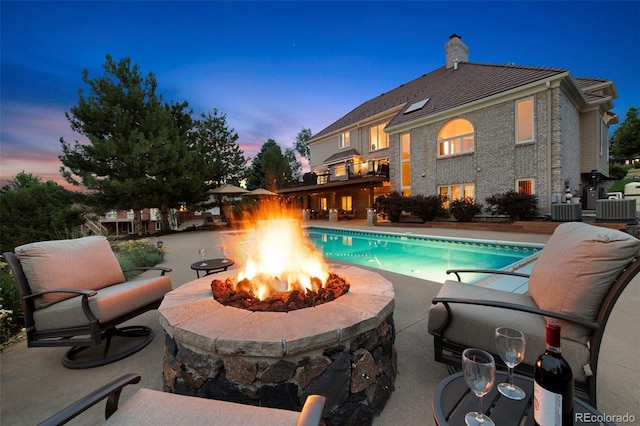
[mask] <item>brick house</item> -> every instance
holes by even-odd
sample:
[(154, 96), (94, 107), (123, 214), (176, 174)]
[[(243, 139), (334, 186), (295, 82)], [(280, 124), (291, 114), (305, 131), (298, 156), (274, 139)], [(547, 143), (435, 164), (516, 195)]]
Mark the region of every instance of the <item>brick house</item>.
[(396, 190), (406, 194), (441, 194), (453, 199), (470, 196), (483, 203), (485, 198), (496, 193), (511, 190), (537, 194), (541, 213), (549, 212), (551, 203), (563, 201), (567, 189), (580, 195), (593, 183), (590, 179), (595, 171), (608, 177), (608, 128), (617, 122), (617, 116), (610, 111), (617, 96), (614, 83), (606, 79), (573, 77), (567, 69), (469, 62), (469, 47), (454, 33), (445, 45), (446, 62), (444, 66), (365, 102), (318, 133), (309, 141), (311, 174), (305, 177), (305, 186), (278, 191), (283, 195), (297, 196), (301, 207), (321, 211), (328, 208), (356, 210), (356, 216), (362, 217), (377, 195)]

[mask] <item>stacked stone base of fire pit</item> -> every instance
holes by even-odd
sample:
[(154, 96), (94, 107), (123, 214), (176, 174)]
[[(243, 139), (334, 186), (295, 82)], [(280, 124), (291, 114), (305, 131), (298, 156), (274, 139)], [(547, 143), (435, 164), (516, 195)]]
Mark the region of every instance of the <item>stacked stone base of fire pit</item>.
[(221, 305), (213, 300), (209, 286), (213, 278), (223, 277), (231, 271), (203, 278), (184, 285), (168, 294), (159, 309), (161, 322), (166, 332), (164, 379), (166, 391), (235, 402), (294, 410), (299, 410), (309, 394), (320, 394), (327, 397), (323, 417), (328, 425), (347, 424), (370, 424), (374, 416), (380, 413), (393, 390), (396, 373), (395, 334), (393, 319), (394, 296), (392, 284), (376, 273), (355, 267), (331, 265), (331, 269), (351, 283), (350, 292), (333, 301), (316, 307), (287, 312), (252, 312)]

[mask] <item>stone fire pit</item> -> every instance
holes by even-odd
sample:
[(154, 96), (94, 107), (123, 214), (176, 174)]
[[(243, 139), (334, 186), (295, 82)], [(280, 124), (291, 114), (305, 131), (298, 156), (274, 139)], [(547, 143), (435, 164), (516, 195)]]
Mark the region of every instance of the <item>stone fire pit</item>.
[(330, 270), (348, 280), (351, 285), (349, 292), (333, 301), (315, 307), (286, 312), (255, 312), (224, 306), (213, 300), (210, 285), (214, 277), (222, 280), (233, 275), (232, 271), (207, 276), (183, 285), (166, 295), (159, 309), (160, 322), (166, 333), (164, 372), (164, 391), (263, 406), (299, 410), (309, 394), (320, 394), (328, 397), (323, 415), (328, 425), (349, 423), (354, 424), (371, 423), (374, 416), (380, 413), (393, 390), (396, 373), (395, 334), (393, 319), (394, 293), (392, 284), (377, 273), (351, 266), (329, 265)]

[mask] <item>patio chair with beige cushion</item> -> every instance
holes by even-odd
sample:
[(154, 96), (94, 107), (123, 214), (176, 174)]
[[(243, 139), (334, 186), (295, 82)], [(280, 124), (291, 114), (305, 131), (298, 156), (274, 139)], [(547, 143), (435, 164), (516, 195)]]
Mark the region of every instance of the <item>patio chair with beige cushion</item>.
[(114, 380), (74, 403), (42, 422), (40, 426), (54, 426), (64, 424), (103, 400), (108, 399), (105, 408), (105, 424), (129, 426), (144, 425), (216, 425), (225, 426), (236, 425), (251, 426), (255, 425), (284, 426), (318, 426), (321, 421), (326, 398), (320, 395), (309, 395), (304, 401), (301, 412), (235, 403), (192, 396), (185, 396), (143, 388), (138, 390), (119, 407), (119, 399), (122, 389), (126, 386), (140, 381), (140, 375), (128, 374)]
[[(558, 322), (561, 326), (561, 348), (563, 356), (571, 366), (575, 382), (576, 395), (596, 406), (596, 383), (599, 351), (608, 318), (617, 300), (628, 284), (640, 270), (640, 261), (636, 261), (640, 248), (640, 240), (624, 232), (578, 222), (560, 224), (541, 252), (528, 279), (528, 293), (518, 294), (462, 283), (458, 274), (472, 270), (446, 271), (457, 274), (459, 281), (446, 281), (433, 302), (429, 312), (428, 331), (434, 336), (435, 356), (436, 361), (459, 367), (461, 351), (469, 347), (477, 347), (495, 353), (494, 332), (497, 327), (508, 326), (522, 331), (526, 338), (525, 360), (515, 370), (532, 376), (535, 360), (545, 349), (545, 321)], [(499, 271), (498, 274), (527, 276), (522, 274)]]
[(3, 254), (11, 269), (22, 300), (28, 347), (49, 347), (72, 346), (61, 361), (67, 368), (90, 368), (110, 363), (126, 357), (146, 347), (154, 338), (154, 331), (145, 326), (116, 327), (122, 323), (158, 306), (166, 293), (172, 290), (171, 278), (164, 274), (172, 269), (162, 267), (142, 268), (160, 270), (160, 276), (125, 281), (124, 274), (106, 238), (101, 236), (92, 236), (78, 239), (37, 242), (16, 247), (14, 253), (8, 252)]

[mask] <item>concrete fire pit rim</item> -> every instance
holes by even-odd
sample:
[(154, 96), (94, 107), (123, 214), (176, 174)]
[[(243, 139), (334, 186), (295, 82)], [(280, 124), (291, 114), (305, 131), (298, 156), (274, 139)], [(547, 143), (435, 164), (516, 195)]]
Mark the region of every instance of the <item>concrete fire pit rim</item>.
[[(313, 307), (283, 313), (275, 312), (252, 312), (222, 305), (214, 300), (209, 289), (206, 303), (201, 300), (212, 280), (236, 276), (237, 272), (233, 270), (204, 277), (186, 284), (169, 293), (159, 308), (160, 323), (170, 337), (178, 343), (209, 354), (215, 348), (215, 353), (234, 355), (278, 357), (295, 354), (344, 342), (354, 336), (376, 328), (394, 311), (394, 293), (392, 283), (373, 271), (356, 267), (330, 264), (330, 270), (346, 278), (351, 284), (350, 292), (332, 302)], [(275, 320), (279, 315), (278, 325), (269, 329), (252, 327), (263, 314), (271, 314)], [(312, 330), (305, 336), (304, 326), (299, 323), (312, 324)], [(196, 303), (201, 309), (190, 309)], [(211, 309), (201, 308), (209, 305)], [(208, 335), (202, 335), (204, 329)]]

